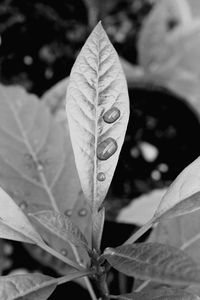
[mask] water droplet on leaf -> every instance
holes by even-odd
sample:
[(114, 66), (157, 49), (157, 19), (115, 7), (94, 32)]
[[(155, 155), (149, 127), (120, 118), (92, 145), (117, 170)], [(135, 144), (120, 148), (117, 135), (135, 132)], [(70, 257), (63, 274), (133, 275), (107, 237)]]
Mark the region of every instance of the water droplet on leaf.
[(112, 123), (116, 121), (120, 116), (120, 110), (118, 108), (114, 107), (110, 108), (103, 116), (103, 120), (107, 123)]
[(61, 251), (60, 251), (63, 256), (67, 256), (68, 253), (66, 249), (61, 249)]
[(112, 138), (109, 137), (104, 141), (100, 143), (97, 147), (97, 155), (98, 159), (102, 160), (106, 160), (112, 156), (116, 151), (118, 146), (117, 145), (116, 141)]
[(27, 203), (23, 201), (24, 202), (21, 202), (19, 206), (22, 211), (23, 209), (23, 211), (27, 209)]
[(105, 174), (102, 172), (101, 172), (97, 174), (97, 180), (100, 181), (104, 181), (106, 178)]
[(68, 210), (65, 210), (64, 214), (68, 217), (70, 217), (72, 214), (72, 210), (70, 209), (66, 209)]
[(42, 172), (43, 170), (43, 168), (42, 164), (38, 164), (37, 168), (38, 172)]
[(82, 217), (87, 215), (87, 210), (83, 208), (84, 209), (80, 209), (78, 213), (80, 217), (81, 216)]

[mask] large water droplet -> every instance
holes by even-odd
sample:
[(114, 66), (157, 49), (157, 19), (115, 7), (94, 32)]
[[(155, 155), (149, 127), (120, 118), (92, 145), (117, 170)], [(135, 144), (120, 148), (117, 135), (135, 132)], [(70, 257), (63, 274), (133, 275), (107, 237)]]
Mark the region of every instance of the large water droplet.
[(72, 210), (70, 209), (66, 209), (68, 210), (65, 210), (64, 214), (68, 217), (70, 217), (72, 214)]
[(118, 146), (117, 145), (116, 141), (112, 138), (108, 137), (110, 138), (108, 138), (102, 142), (97, 146), (97, 157), (101, 160), (106, 160), (112, 156), (116, 151)]
[(87, 210), (83, 208), (81, 209), (80, 209), (78, 213), (80, 217), (81, 216), (82, 217), (87, 215)]
[(97, 180), (100, 181), (104, 181), (106, 178), (105, 174), (103, 172), (99, 172), (97, 175)]
[(120, 116), (120, 110), (118, 108), (114, 107), (110, 108), (103, 116), (103, 120), (107, 123), (112, 123), (116, 121)]

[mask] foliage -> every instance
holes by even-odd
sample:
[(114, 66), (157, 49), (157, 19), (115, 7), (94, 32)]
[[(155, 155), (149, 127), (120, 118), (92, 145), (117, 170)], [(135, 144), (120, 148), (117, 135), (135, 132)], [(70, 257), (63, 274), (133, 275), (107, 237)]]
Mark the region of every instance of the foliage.
[[(1, 276), (0, 295), (2, 300), (48, 298), (58, 284), (62, 284), (70, 280), (83, 278), (92, 298), (97, 299), (89, 280), (97, 287), (97, 296), (103, 299), (147, 299), (147, 294), (150, 299), (200, 299), (190, 287), (197, 287), (200, 282), (200, 271), (195, 259), (178, 246), (165, 245), (156, 241), (145, 243), (135, 243), (149, 228), (170, 219), (190, 214), (199, 210), (199, 158), (187, 167), (177, 178), (164, 195), (153, 217), (123, 244), (115, 248), (107, 248), (101, 253), (101, 243), (105, 214), (103, 203), (113, 176), (124, 139), (129, 116), (129, 101), (125, 77), (118, 57), (100, 22), (90, 35), (78, 56), (71, 72), (67, 90), (66, 109), (68, 122), (58, 122), (44, 103), (40, 103), (37, 97), (30, 95), (18, 87), (0, 87), (0, 180), (2, 188), (0, 192), (0, 234), (2, 238), (26, 242), (39, 247), (66, 264), (66, 272), (64, 276), (55, 278), (40, 274)], [(136, 279), (145, 281), (131, 293), (122, 295), (110, 295), (107, 283), (107, 277), (111, 267)], [(142, 290), (151, 281), (168, 285), (167, 289), (158, 286), (157, 291), (149, 289)]]

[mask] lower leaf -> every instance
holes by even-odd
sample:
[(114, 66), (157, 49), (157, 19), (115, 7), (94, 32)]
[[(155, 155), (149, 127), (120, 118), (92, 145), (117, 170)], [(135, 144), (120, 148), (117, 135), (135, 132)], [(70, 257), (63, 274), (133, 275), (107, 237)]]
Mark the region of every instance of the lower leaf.
[(129, 276), (133, 276), (140, 279), (149, 280), (165, 283), (166, 284), (179, 285), (200, 284), (200, 271), (196, 264), (187, 254), (180, 250), (171, 246), (157, 243), (139, 243), (137, 244), (128, 244), (120, 246), (116, 248), (108, 248), (105, 250), (103, 255), (111, 265), (113, 267), (119, 271)]
[(128, 294), (120, 295), (118, 296), (118, 300), (164, 300), (199, 300), (200, 298), (197, 296), (180, 289), (174, 288), (161, 288), (163, 289), (155, 290), (148, 290), (148, 292), (141, 292), (137, 293), (135, 292)]
[(0, 277), (0, 299), (3, 300), (38, 300), (38, 299), (42, 300), (46, 300), (52, 293), (56, 287), (57, 283), (54, 278), (44, 275), (37, 273), (32, 274), (26, 274), (20, 275), (4, 276)]

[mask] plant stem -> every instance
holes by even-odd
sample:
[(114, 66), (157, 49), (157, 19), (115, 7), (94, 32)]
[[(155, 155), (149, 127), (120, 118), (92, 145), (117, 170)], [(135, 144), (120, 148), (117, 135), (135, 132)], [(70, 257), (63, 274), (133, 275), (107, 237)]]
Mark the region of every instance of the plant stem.
[(137, 287), (134, 292), (139, 292), (143, 290), (149, 283), (151, 280), (149, 279), (147, 280), (146, 280)]
[(135, 233), (123, 244), (129, 244), (133, 243), (139, 239), (142, 235), (152, 227), (153, 223), (153, 219), (152, 219), (149, 221), (144, 225)]
[[(117, 299), (118, 300), (119, 299), (119, 295), (109, 295), (109, 299)], [(130, 300), (130, 298), (125, 297), (127, 296), (121, 296), (120, 294), (120, 299), (126, 300)]]
[[(86, 286), (90, 295), (92, 300), (97, 300), (97, 299), (92, 286), (90, 281), (88, 277), (84, 277), (83, 279), (84, 279)], [(79, 264), (79, 265), (84, 267), (85, 266), (81, 264), (83, 263), (81, 263), (79, 255), (76, 248), (73, 244), (70, 243), (70, 245), (77, 261)]]
[(85, 277), (83, 278), (86, 284), (87, 288), (92, 300), (97, 300), (97, 298), (95, 294), (92, 286), (90, 281), (88, 277)]
[(80, 276), (75, 275), (77, 274), (74, 275), (72, 272), (71, 277), (72, 278), (68, 278), (70, 277), (70, 274), (65, 275), (56, 279), (57, 280), (53, 279), (55, 280), (53, 281), (57, 281), (57, 284), (60, 285), (65, 283), (71, 280), (83, 277), (84, 279), (89, 273), (90, 275), (90, 271), (86, 272), (83, 272), (82, 275), (80, 271)]
[(98, 289), (100, 294), (101, 300), (109, 300), (109, 292), (106, 280), (107, 278), (106, 273), (101, 273), (103, 274), (97, 274), (96, 279), (96, 285)]

